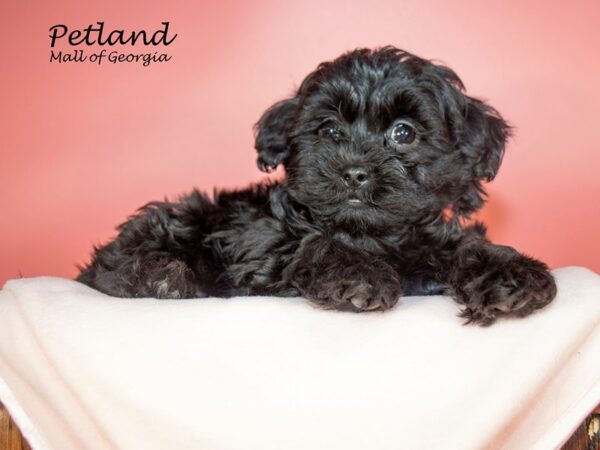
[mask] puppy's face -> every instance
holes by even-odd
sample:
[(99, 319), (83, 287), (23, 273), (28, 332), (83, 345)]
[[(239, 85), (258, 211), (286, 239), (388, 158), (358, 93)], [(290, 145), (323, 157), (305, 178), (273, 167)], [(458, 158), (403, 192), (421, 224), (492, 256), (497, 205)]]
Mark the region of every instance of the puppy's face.
[(258, 124), (257, 144), (259, 168), (267, 169), (283, 162), (288, 176), (286, 184), (291, 198), (308, 209), (316, 220), (359, 229), (384, 228), (401, 223), (415, 223), (441, 214), (449, 206), (459, 215), (468, 215), (483, 204), (481, 181), (492, 179), (500, 164), (509, 128), (495, 110), (481, 102), (464, 95), (461, 81), (451, 70), (396, 49), (388, 47), (377, 51), (355, 50), (321, 66), (305, 79), (294, 98), (278, 103), (265, 113)]

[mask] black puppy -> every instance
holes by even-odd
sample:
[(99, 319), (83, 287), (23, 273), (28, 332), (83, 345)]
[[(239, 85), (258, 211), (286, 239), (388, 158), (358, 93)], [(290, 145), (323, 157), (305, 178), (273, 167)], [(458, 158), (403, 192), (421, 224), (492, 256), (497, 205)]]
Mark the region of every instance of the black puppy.
[(270, 171), (282, 162), (288, 175), (283, 181), (254, 186), (235, 192), (218, 191), (212, 200), (198, 190), (176, 202), (151, 202), (118, 228), (120, 233), (111, 243), (96, 249), (91, 263), (81, 271), (78, 280), (111, 295), (123, 297), (185, 298), (211, 296), (261, 295), (302, 296), (325, 308), (358, 311), (391, 309), (402, 295), (447, 293), (463, 306), (461, 316), (487, 326), (500, 316), (525, 316), (551, 302), (557, 290), (547, 266), (508, 247), (490, 244), (482, 225), (462, 226), (461, 222), (484, 204), (483, 182), (492, 180), (499, 169), (510, 128), (497, 111), (482, 101), (466, 96), (460, 78), (450, 69), (390, 46), (376, 50), (358, 49), (321, 65), (303, 81), (294, 97), (272, 105), (257, 123), (256, 146), (260, 170)]

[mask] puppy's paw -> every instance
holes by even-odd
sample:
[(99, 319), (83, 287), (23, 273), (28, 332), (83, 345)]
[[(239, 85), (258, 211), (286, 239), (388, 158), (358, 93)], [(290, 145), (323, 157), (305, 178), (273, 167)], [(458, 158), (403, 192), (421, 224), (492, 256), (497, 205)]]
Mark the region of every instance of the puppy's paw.
[(143, 285), (138, 290), (141, 295), (164, 299), (168, 299), (191, 298), (199, 296), (197, 290), (197, 284), (193, 273), (186, 263), (180, 260), (165, 256), (155, 257), (153, 256), (145, 259), (142, 266), (143, 276)]
[(524, 317), (545, 306), (553, 300), (557, 291), (555, 282), (546, 265), (534, 259), (516, 253), (511, 258), (485, 258), (472, 260), (468, 266), (461, 269), (461, 275), (455, 280), (454, 293), (456, 300), (466, 306), (459, 316), (467, 319), (466, 323), (474, 323), (486, 326), (491, 325), (498, 318), (504, 316)]
[(374, 285), (364, 280), (359, 279), (355, 280), (349, 280), (334, 284), (330, 288), (330, 300), (325, 306), (333, 309), (348, 310), (359, 312), (367, 311), (384, 310), (392, 308), (397, 302), (401, 294), (401, 291), (398, 286), (384, 282), (379, 285)]
[(402, 288), (396, 274), (390, 266), (384, 263), (376, 263), (354, 264), (346, 266), (325, 268), (319, 271), (305, 271), (299, 272), (294, 283), (302, 295), (318, 305), (326, 309), (361, 312), (365, 311), (386, 310), (392, 308), (398, 301), (402, 293)]

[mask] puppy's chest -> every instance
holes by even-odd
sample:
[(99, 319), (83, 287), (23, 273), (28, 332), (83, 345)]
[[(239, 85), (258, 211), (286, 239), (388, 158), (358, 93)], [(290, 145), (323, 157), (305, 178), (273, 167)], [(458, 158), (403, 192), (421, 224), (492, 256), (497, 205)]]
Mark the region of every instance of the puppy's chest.
[(403, 255), (408, 259), (417, 259), (422, 255), (424, 247), (419, 236), (409, 231), (400, 231), (386, 235), (368, 235), (370, 234), (354, 235), (341, 231), (333, 232), (334, 239), (344, 244), (350, 249), (357, 251), (366, 253), (374, 256), (399, 257)]

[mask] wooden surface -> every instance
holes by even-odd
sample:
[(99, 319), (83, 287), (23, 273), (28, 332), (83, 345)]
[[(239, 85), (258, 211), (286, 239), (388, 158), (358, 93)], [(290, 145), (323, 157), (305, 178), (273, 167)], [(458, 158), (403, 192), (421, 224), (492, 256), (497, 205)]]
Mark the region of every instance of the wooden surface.
[(594, 413), (587, 417), (583, 424), (578, 428), (574, 434), (562, 448), (562, 450), (600, 450), (600, 407), (598, 407)]
[[(600, 404), (599, 407), (589, 416), (585, 420), (561, 450), (600, 450)], [(21, 435), (17, 427), (10, 417), (4, 406), (0, 402), (0, 450), (31, 450), (30, 446)]]
[(30, 450), (29, 445), (21, 435), (16, 425), (12, 420), (3, 405), (0, 402), (0, 450)]

